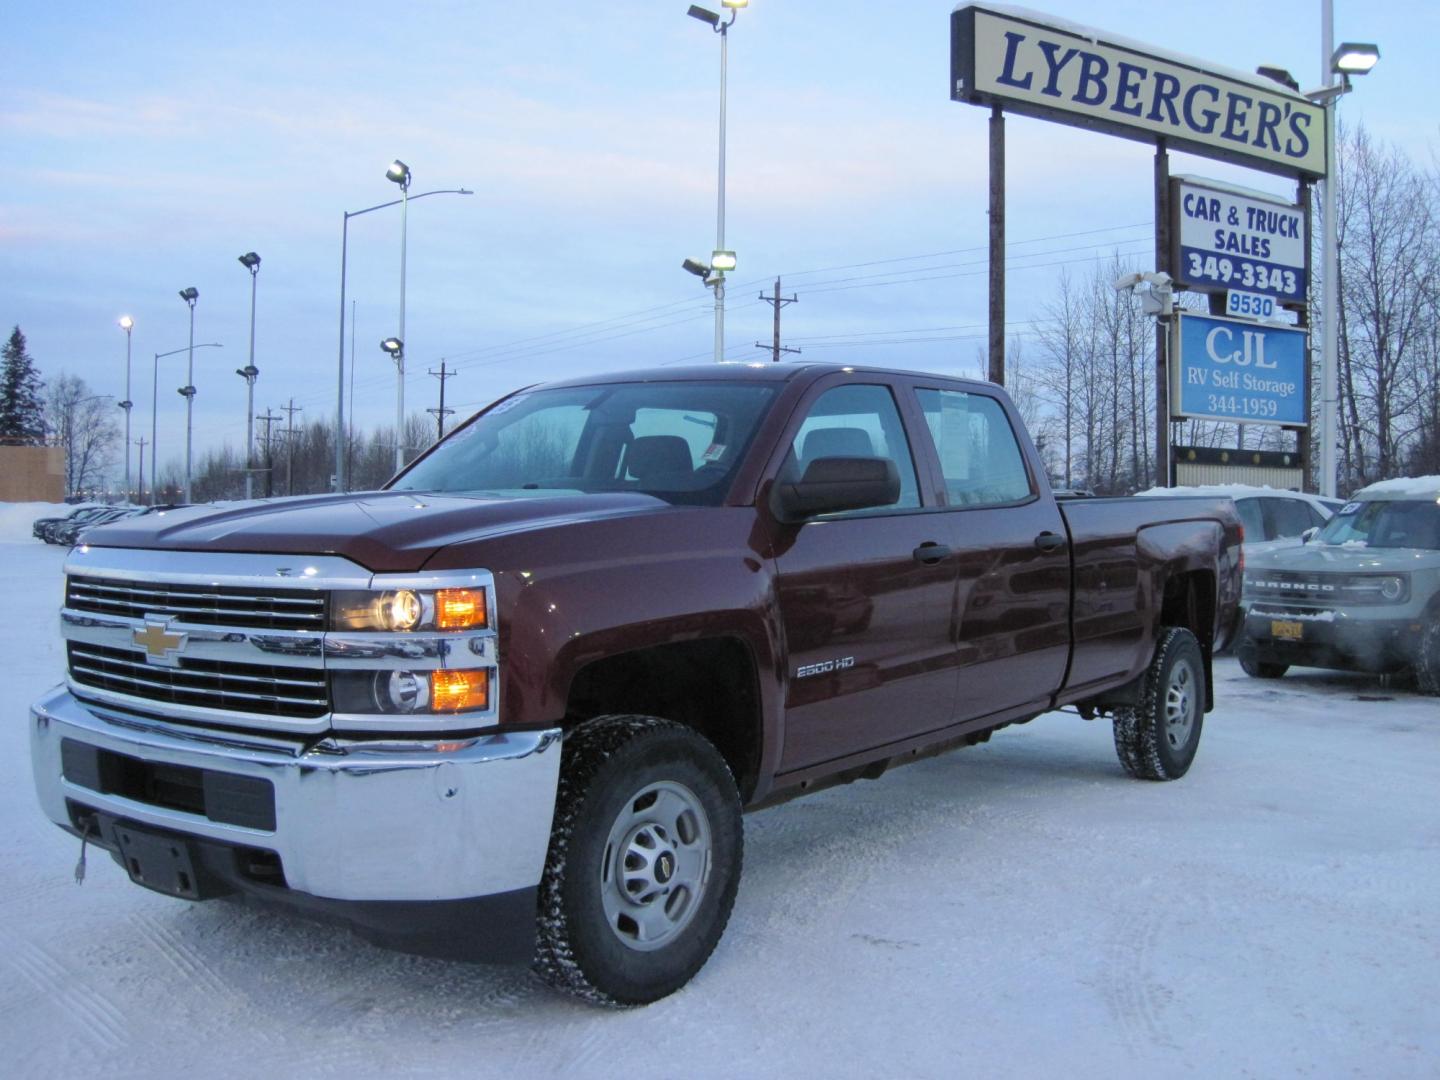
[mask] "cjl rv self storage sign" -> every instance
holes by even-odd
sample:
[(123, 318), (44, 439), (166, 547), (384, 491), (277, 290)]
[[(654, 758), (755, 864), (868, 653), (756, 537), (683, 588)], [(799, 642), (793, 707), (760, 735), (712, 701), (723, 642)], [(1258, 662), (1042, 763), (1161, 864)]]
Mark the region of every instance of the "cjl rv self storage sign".
[(1172, 365), (1172, 413), (1177, 417), (1300, 427), (1308, 424), (1305, 408), (1307, 332), (1300, 329), (1177, 312)]
[(1304, 304), (1307, 292), (1305, 215), (1300, 205), (1211, 186), (1183, 177), (1172, 182), (1173, 235), (1176, 243), (1172, 275), (1182, 288), (1218, 292), (1232, 289), (1271, 296), (1285, 303)]

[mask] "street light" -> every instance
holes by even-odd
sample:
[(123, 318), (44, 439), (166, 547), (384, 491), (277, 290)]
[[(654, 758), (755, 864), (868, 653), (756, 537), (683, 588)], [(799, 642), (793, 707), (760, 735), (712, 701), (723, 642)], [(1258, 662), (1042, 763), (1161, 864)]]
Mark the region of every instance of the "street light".
[(687, 12), (689, 16), (709, 25), (721, 38), (718, 174), (717, 195), (717, 237), (715, 245), (715, 255), (729, 254), (729, 268), (720, 265), (713, 257), (711, 263), (712, 277), (706, 283), (714, 288), (715, 308), (715, 335), (714, 358), (718, 364), (724, 358), (724, 271), (734, 267), (733, 252), (728, 252), (725, 245), (726, 113), (727, 83), (728, 31), (738, 17), (738, 9), (748, 6), (748, 0), (722, 0), (722, 7), (730, 10), (729, 21), (722, 21), (720, 15), (697, 5), (691, 5)]
[(179, 296), (187, 303), (189, 310), (189, 354), (186, 385), (177, 391), (186, 398), (186, 441), (184, 498), (187, 503), (191, 501), (192, 456), (193, 444), (193, 400), (196, 390), (193, 384), (193, 362), (194, 310), (199, 293), (195, 287), (188, 287), (179, 291)]
[[(337, 490), (346, 491), (345, 460), (346, 437), (344, 411), (345, 389), (345, 366), (346, 274), (348, 250), (348, 223), (351, 218), (406, 202), (407, 195), (402, 192), (402, 198), (386, 202), (357, 211), (343, 213), (342, 230), (342, 255), (340, 289), (339, 345), (335, 473)], [(431, 190), (408, 198), (412, 201), (433, 195), (442, 194), (473, 195), (472, 190), (460, 188)]]
[(247, 500), (253, 498), (253, 474), (254, 470), (253, 451), (253, 407), (254, 385), (258, 372), (254, 362), (256, 297), (256, 288), (261, 257), (252, 251), (238, 257), (238, 261), (249, 271), (252, 278), (252, 292), (250, 322), (249, 359), (247, 366), (236, 371), (247, 381), (247, 442), (245, 484), (245, 496)]
[(193, 332), (190, 346), (154, 354), (154, 361), (152, 369), (152, 400), (151, 469), (150, 473), (151, 487), (151, 499), (153, 504), (157, 494), (156, 475), (158, 458), (157, 445), (158, 423), (158, 359), (189, 351), (193, 355), (193, 349), (211, 347), (222, 348), (222, 344), (216, 343), (193, 344)]
[[(397, 339), (387, 339), (403, 342), (405, 334), (406, 294), (406, 249), (408, 206), (408, 190), (412, 180), (410, 168), (396, 158), (386, 170), (386, 177), (401, 187), (402, 218), (401, 225), (399, 316)], [(395, 469), (397, 473), (404, 465), (403, 447), (400, 433), (403, 429), (404, 411), (404, 380), (405, 372), (403, 346), (390, 351), (397, 365), (397, 419), (396, 424), (397, 438), (395, 452)]]
[(1327, 157), (1323, 196), (1324, 200), (1322, 246), (1322, 372), (1320, 493), (1325, 496), (1334, 498), (1337, 484), (1338, 332), (1339, 265), (1337, 220), (1338, 212), (1338, 185), (1336, 173), (1336, 120), (1339, 98), (1351, 90), (1350, 76), (1367, 74), (1379, 60), (1379, 48), (1373, 44), (1345, 43), (1334, 49), (1333, 0), (1324, 0), (1322, 11), (1322, 71), (1326, 86), (1305, 96), (1324, 104), (1327, 121)]
[(126, 388), (124, 400), (117, 404), (125, 411), (125, 440), (126, 444), (125, 461), (125, 482), (126, 502), (131, 501), (130, 445), (131, 439), (131, 411), (133, 404), (131, 397), (131, 342), (134, 319), (128, 315), (122, 315), (117, 323), (126, 333)]
[(396, 364), (401, 389), (397, 404), (396, 431), (396, 472), (403, 468), (403, 385), (404, 371), (404, 341), (397, 337), (389, 337), (381, 341), (380, 346)]

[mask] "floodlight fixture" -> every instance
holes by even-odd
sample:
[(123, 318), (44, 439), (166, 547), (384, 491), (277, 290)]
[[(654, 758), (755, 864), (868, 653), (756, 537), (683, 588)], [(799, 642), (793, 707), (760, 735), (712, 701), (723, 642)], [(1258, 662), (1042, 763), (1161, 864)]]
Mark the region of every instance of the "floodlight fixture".
[(398, 159), (394, 159), (386, 171), (386, 178), (400, 185), (402, 189), (408, 189), (411, 179), (410, 167)]
[(380, 347), (392, 356), (397, 356), (403, 354), (404, 346), (403, 341), (395, 337), (390, 337), (385, 339), (380, 343)]
[(134, 322), (132, 317), (128, 315), (124, 315), (119, 318), (118, 325), (129, 334), (133, 328)]
[(187, 302), (192, 308), (197, 300), (199, 295), (198, 290), (194, 287), (188, 287), (179, 291), (179, 295), (181, 299)]
[(708, 10), (697, 5), (691, 5), (688, 10), (687, 14), (691, 17), (707, 23), (713, 27), (718, 27), (720, 20), (720, 16), (716, 13)]
[(1295, 92), (1299, 92), (1299, 85), (1297, 79), (1286, 69), (1278, 66), (1262, 65), (1256, 68), (1256, 74), (1278, 83)]
[(718, 272), (726, 272), (733, 271), (737, 264), (735, 252), (731, 250), (716, 250), (712, 253), (711, 262), (711, 270)]
[(739, 9), (748, 7), (749, 0), (721, 0), (722, 6), (728, 9)]
[(682, 268), (687, 271), (703, 279), (708, 279), (711, 273), (711, 267), (698, 259), (686, 258), (682, 263)]
[(261, 262), (261, 257), (256, 253), (252, 251), (244, 254), (238, 257), (239, 262), (253, 273), (257, 272)]
[(1347, 42), (1340, 45), (1332, 54), (1331, 70), (1335, 73), (1347, 76), (1367, 74), (1376, 64), (1381, 56), (1377, 45), (1369, 43), (1359, 43)]

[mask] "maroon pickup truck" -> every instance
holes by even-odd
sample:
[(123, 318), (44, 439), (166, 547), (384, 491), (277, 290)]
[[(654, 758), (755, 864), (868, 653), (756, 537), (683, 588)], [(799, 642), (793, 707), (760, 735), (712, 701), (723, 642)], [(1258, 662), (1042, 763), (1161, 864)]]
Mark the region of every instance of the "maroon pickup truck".
[(374, 941), (449, 957), (530, 961), (548, 982), (594, 1001), (648, 1003), (686, 984), (718, 943), (737, 894), (743, 811), (966, 743), (1061, 706), (1112, 718), (1120, 762), (1135, 777), (1175, 780), (1190, 767), (1211, 700), (1211, 653), (1231, 635), (1240, 587), (1240, 527), (1229, 499), (1057, 499), (1010, 401), (997, 386), (922, 374), (848, 367), (753, 364), (638, 372), (537, 386), (498, 401), (427, 452), (381, 491), (159, 512), (92, 531), (65, 566), (66, 681), (32, 707), (33, 764), (41, 806), (54, 823), (110, 853), (136, 882), (176, 897), (265, 899), (344, 921)]

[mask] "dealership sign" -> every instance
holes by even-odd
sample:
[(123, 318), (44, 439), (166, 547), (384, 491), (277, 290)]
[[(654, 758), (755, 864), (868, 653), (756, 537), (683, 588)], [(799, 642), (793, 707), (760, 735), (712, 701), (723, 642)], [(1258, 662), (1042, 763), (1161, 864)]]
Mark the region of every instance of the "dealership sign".
[(1308, 332), (1299, 329), (1224, 318), (1177, 312), (1172, 352), (1171, 408), (1174, 417), (1301, 427), (1307, 426), (1305, 385)]
[(1036, 16), (970, 4), (952, 13), (951, 99), (1003, 105), (1004, 109), (1151, 142), (1164, 138), (1174, 148), (1251, 167), (1313, 179), (1325, 176), (1325, 110), (1281, 85), (1206, 65), (1202, 61), (1167, 56), (1084, 28), (1038, 21)]
[(1172, 276), (1180, 287), (1210, 292), (1236, 290), (1265, 295), (1287, 303), (1303, 304), (1306, 298), (1306, 217), (1298, 204), (1213, 186), (1186, 177), (1172, 180), (1172, 235), (1175, 241)]

